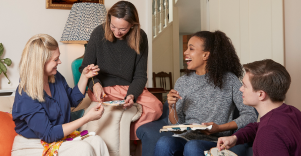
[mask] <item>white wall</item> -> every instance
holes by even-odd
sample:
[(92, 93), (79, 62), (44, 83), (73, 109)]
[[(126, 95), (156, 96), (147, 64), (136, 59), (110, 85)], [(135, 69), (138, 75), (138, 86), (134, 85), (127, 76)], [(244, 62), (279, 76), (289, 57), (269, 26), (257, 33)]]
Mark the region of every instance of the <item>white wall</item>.
[(178, 9), (179, 27), (179, 32), (183, 34), (192, 34), (196, 32), (201, 30), (201, 24), (200, 17), (201, 19), (201, 14), (199, 14), (200, 6), (200, 0), (179, 0), (176, 5), (176, 6)]
[[(215, 0), (210, 0), (210, 10), (201, 9), (202, 23), (202, 30), (208, 30), (213, 31), (216, 29), (220, 29), (226, 32), (232, 40), (237, 51), (240, 56), (242, 63), (245, 63), (266, 58), (271, 58), (279, 63), (284, 64), (291, 76), (292, 81), (286, 97), (285, 102), (296, 107), (301, 110), (300, 96), (301, 94), (301, 85), (300, 81), (301, 73), (300, 66), (301, 68), (301, 38), (300, 40), (301, 32), (301, 9), (301, 0), (251, 0), (247, 1), (233, 0), (229, 1)], [(201, 0), (201, 8), (207, 7), (206, 0)], [(230, 1), (232, 5), (228, 5)], [(203, 18), (204, 16), (209, 18)]]
[(203, 25), (207, 26), (209, 31), (222, 30), (232, 40), (242, 64), (264, 59), (270, 58), (284, 65), (284, 59), (283, 14), (283, 0), (248, 0), (244, 1), (238, 0), (231, 0), (227, 1), (219, 0), (210, 0), (209, 3), (209, 19), (209, 26), (205, 24)]
[[(5, 51), (1, 58), (11, 58), (13, 63), (8, 69), (8, 75), (12, 83), (8, 84), (6, 79), (2, 73), (0, 76), (0, 89), (14, 89), (17, 87), (19, 79), (19, 73), (18, 66), (21, 56), (24, 47), (29, 38), (38, 33), (45, 33), (51, 35), (58, 41), (59, 41), (69, 14), (70, 10), (50, 9), (46, 9), (46, 0), (7, 1), (1, 0), (0, 3), (0, 43), (3, 43)], [(82, 55), (84, 51), (83, 45), (65, 44), (59, 42), (59, 48), (60, 48), (62, 64), (58, 66), (58, 70), (62, 73), (71, 87), (74, 87), (71, 69), (71, 62), (76, 58)], [(151, 76), (152, 68), (152, 57), (151, 53), (152, 49), (151, 28), (151, 1), (131, 0), (138, 10), (142, 29), (148, 34), (149, 42), (149, 48), (148, 75)], [(105, 0), (105, 5), (107, 10), (119, 0)]]
[(173, 61), (173, 73), (172, 71), (173, 77), (173, 81), (174, 85), (176, 81), (180, 76), (180, 65), (179, 61), (180, 57), (179, 42), (180, 41), (179, 37), (180, 27), (179, 14), (178, 7), (174, 6), (173, 11), (173, 18), (174, 16), (173, 24), (173, 31), (172, 35), (173, 43), (173, 47), (172, 51), (173, 51), (172, 55)]
[(285, 0), (284, 3), (284, 15), (285, 35), (285, 64), (286, 68), (290, 74), (292, 80), (289, 91), (288, 91), (286, 99), (286, 103), (294, 106), (301, 110), (301, 104), (300, 100), (301, 90), (301, 85), (300, 81), (301, 73), (300, 66), (301, 68), (301, 38), (300, 40), (301, 32), (301, 16), (300, 18), (301, 12), (301, 1), (299, 0)]
[(167, 72), (172, 72), (173, 70), (173, 63), (172, 58), (173, 54), (173, 37), (172, 39), (173, 33), (173, 23), (171, 23), (154, 39), (153, 40), (153, 72), (157, 73), (162, 71)]
[(184, 54), (183, 49), (183, 34), (180, 34), (179, 37), (179, 59), (180, 69), (184, 69), (183, 58), (183, 52)]
[[(173, 30), (173, 24), (171, 23), (153, 40), (153, 52), (152, 56), (153, 60), (153, 72), (157, 73), (162, 71), (165, 72), (172, 72), (172, 76), (174, 76), (173, 71), (173, 58), (172, 60), (173, 52), (173, 40), (171, 36), (172, 36)], [(158, 86), (150, 86), (153, 87), (159, 87), (160, 81), (159, 83), (159, 79), (156, 79), (156, 85)], [(168, 81), (167, 84), (167, 88), (170, 88), (169, 83)]]

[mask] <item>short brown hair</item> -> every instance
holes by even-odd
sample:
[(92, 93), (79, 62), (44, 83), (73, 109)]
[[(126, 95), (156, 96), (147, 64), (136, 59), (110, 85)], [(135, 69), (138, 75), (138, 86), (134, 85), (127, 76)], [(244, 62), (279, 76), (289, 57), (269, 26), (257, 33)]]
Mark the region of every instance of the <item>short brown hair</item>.
[(284, 101), (285, 97), (286, 94), (289, 88), (291, 82), (291, 78), (285, 67), (278, 63), (270, 59), (264, 59), (266, 60), (257, 61), (243, 65), (245, 71), (250, 73), (250, 81), (254, 91), (257, 91), (262, 90), (267, 93), (267, 94), (270, 98), (272, 102), (280, 102)]
[(128, 32), (127, 39), (126, 37), (129, 46), (136, 51), (137, 54), (140, 54), (140, 44), (141, 40), (140, 29), (140, 25), (139, 18), (137, 10), (134, 5), (130, 2), (126, 1), (119, 1), (111, 7), (108, 12), (106, 16), (106, 23), (104, 24), (105, 36), (106, 40), (112, 42), (117, 38), (115, 38), (113, 33), (110, 28), (111, 20), (111, 16), (118, 17), (116, 18), (121, 18), (133, 25), (132, 29)]

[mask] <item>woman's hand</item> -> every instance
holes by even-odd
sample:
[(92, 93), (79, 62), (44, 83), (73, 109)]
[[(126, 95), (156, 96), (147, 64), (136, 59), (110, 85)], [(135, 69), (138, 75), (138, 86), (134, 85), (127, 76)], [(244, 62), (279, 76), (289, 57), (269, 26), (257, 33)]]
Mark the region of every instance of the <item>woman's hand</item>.
[(212, 126), (211, 130), (200, 130), (203, 134), (208, 135), (209, 135), (220, 132), (219, 124), (218, 126), (217, 124), (213, 122), (208, 122), (210, 123), (202, 123), (202, 125), (204, 125), (208, 126), (212, 125)]
[(104, 112), (104, 107), (100, 104), (102, 103), (98, 103), (96, 106), (89, 110), (89, 112), (84, 116), (89, 120), (87, 121), (92, 121), (97, 120), (101, 118)]
[(89, 78), (93, 77), (94, 76), (98, 75), (98, 71), (101, 70), (97, 67), (99, 66), (94, 66), (94, 64), (90, 64), (92, 65), (89, 65), (83, 69), (82, 73), (78, 82), (78, 84), (77, 84), (79, 89), (82, 94), (85, 94), (87, 83)]
[(167, 98), (169, 106), (169, 108), (173, 108), (172, 107), (174, 104), (174, 109), (176, 105), (175, 105), (178, 100), (178, 99), (182, 99), (182, 98), (176, 90), (172, 89), (171, 89), (169, 93), (167, 94)]
[(217, 143), (217, 147), (220, 151), (224, 149), (229, 149), (234, 146), (235, 146), (237, 141), (237, 138), (234, 134), (233, 136), (225, 137), (221, 137), (219, 138)]
[(90, 64), (92, 65), (89, 65), (83, 69), (82, 74), (86, 76), (88, 78), (94, 77), (94, 76), (98, 75), (98, 71), (100, 70), (98, 67), (98, 65), (94, 66), (94, 64)]
[(95, 85), (94, 83), (93, 89), (93, 93), (97, 101), (102, 102), (102, 98), (103, 98), (105, 94), (103, 88), (100, 84), (101, 83), (96, 83)]
[(86, 114), (81, 118), (71, 122), (63, 124), (62, 126), (64, 134), (64, 136), (66, 136), (70, 134), (74, 131), (79, 128), (85, 124), (90, 121), (97, 120), (101, 118), (104, 112), (104, 109), (100, 102), (95, 107), (91, 108), (87, 114)]
[(134, 103), (134, 95), (131, 94), (127, 96), (125, 102), (125, 104), (123, 106), (124, 109), (128, 109), (132, 107)]

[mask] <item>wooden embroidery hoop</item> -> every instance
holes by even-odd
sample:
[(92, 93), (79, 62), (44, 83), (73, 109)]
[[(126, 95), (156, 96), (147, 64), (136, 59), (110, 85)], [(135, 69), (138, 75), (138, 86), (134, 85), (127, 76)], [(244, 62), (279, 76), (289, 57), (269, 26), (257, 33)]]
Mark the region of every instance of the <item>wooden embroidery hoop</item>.
[[(210, 149), (210, 156), (238, 156), (236, 154), (231, 151), (227, 150), (228, 149), (220, 151), (219, 151), (217, 147), (214, 147)], [(224, 152), (224, 154), (221, 154), (221, 152)]]

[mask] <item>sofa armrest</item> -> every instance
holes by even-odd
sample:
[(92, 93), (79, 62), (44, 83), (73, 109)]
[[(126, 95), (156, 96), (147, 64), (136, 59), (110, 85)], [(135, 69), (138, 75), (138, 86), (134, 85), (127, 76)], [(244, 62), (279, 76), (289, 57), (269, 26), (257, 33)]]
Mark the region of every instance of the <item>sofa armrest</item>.
[[(108, 148), (110, 155), (111, 156), (127, 156), (131, 153), (129, 152), (130, 130), (130, 125), (133, 117), (137, 113), (138, 109), (135, 105), (132, 107), (126, 110), (119, 106), (111, 106), (103, 105), (105, 110), (103, 115), (99, 120), (91, 121), (87, 123), (80, 128), (80, 130), (87, 130), (90, 132), (94, 132), (102, 138), (106, 144)], [(90, 106), (85, 110), (85, 114), (92, 108), (99, 103), (97, 102), (92, 102)]]
[(14, 98), (16, 97), (12, 96), (0, 96), (0, 100), (1, 102), (0, 107), (0, 111), (5, 112), (7, 112), (11, 114), (12, 112), (12, 107), (14, 102)]

